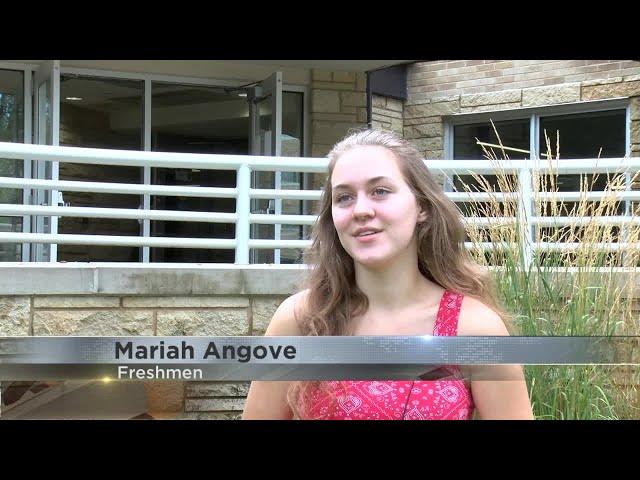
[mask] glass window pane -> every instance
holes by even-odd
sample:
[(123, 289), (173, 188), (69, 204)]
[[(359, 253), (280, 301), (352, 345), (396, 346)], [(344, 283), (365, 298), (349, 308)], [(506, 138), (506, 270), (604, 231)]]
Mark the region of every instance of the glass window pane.
[[(625, 156), (625, 129), (626, 113), (624, 109), (600, 112), (546, 117), (540, 117), (540, 147), (541, 153), (564, 159), (597, 158), (620, 158)], [(559, 191), (580, 191), (580, 175), (558, 175), (557, 184)], [(582, 179), (587, 181), (586, 185), (593, 185), (593, 190), (602, 190), (607, 184), (606, 174), (603, 174), (594, 179), (594, 175), (584, 175)], [(550, 144), (547, 147), (547, 138)]]
[[(282, 156), (304, 157), (303, 121), (303, 92), (283, 92)], [(281, 225), (281, 240), (297, 240), (309, 238), (311, 226), (289, 225)], [(301, 190), (305, 188), (305, 174), (293, 172), (281, 172), (281, 189)], [(309, 202), (297, 200), (282, 200), (282, 214), (306, 214), (309, 210)], [(280, 260), (281, 264), (302, 263), (303, 249), (280, 249)]]
[[(272, 113), (272, 96), (258, 98), (254, 100), (255, 113), (258, 119), (256, 137), (257, 147), (252, 147), (252, 153), (259, 155), (271, 155), (273, 152), (271, 139), (272, 135), (271, 121)], [(252, 184), (253, 188), (270, 189), (275, 188), (275, 173), (271, 171), (254, 171), (252, 175)], [(250, 239), (275, 239), (275, 224), (252, 224), (250, 231)], [(275, 263), (275, 250), (269, 249), (255, 249), (250, 251), (250, 263)], [(275, 204), (273, 199), (252, 199), (250, 208), (252, 213), (266, 214), (275, 212)]]
[[(63, 74), (60, 79), (60, 145), (92, 148), (130, 150), (143, 150), (144, 82), (137, 80), (126, 80)], [(60, 180), (93, 181), (142, 184), (142, 167), (135, 167), (60, 163)], [(107, 219), (59, 217), (59, 233), (105, 235), (139, 236), (141, 228), (140, 221), (129, 219)], [(69, 245), (58, 245), (58, 258), (62, 261), (102, 261), (115, 262), (119, 261), (134, 262), (139, 260), (139, 247), (116, 247)], [(64, 203), (73, 206), (138, 209), (142, 202), (142, 195), (98, 194), (83, 192), (64, 192)]]
[[(248, 154), (249, 128), (248, 105), (247, 98), (239, 95), (237, 91), (229, 91), (224, 88), (152, 82), (152, 150), (156, 151), (213, 154)], [(236, 187), (236, 171), (226, 170), (152, 168), (152, 183), (165, 185)], [(235, 223), (178, 222), (174, 221), (151, 221), (151, 236), (235, 239)], [(235, 199), (164, 196), (151, 196), (152, 209), (235, 213)], [(233, 263), (236, 258), (233, 250), (188, 249), (178, 248), (150, 248), (150, 261), (159, 262)]]
[[(19, 71), (0, 70), (0, 142), (24, 143), (24, 73)], [(0, 158), (0, 176), (20, 178), (24, 177), (24, 164), (23, 160), (4, 159)], [(22, 261), (22, 244), (2, 243), (0, 247), (0, 261)], [(23, 227), (22, 217), (6, 216), (0, 216), (0, 232), (23, 232)], [(0, 203), (23, 204), (23, 189), (16, 189), (0, 188)]]
[[(454, 126), (454, 160), (482, 160), (487, 158), (487, 152), (492, 158), (502, 159), (506, 157), (510, 159), (524, 159), (529, 157), (530, 127), (530, 119), (522, 119), (494, 122), (495, 128), (490, 122)], [(462, 175), (453, 177), (453, 183), (455, 190), (462, 192), (488, 191), (486, 187), (471, 175)], [(482, 175), (491, 191), (513, 190), (516, 185), (516, 179), (511, 176), (504, 176), (502, 185), (496, 175)], [(465, 215), (477, 215), (484, 216), (483, 212), (490, 211), (491, 207), (490, 203), (478, 202), (470, 203), (462, 202), (457, 204)], [(485, 145), (486, 152), (477, 141), (497, 146), (493, 147)], [(506, 147), (503, 152), (499, 145)]]
[(625, 129), (626, 113), (624, 109), (598, 112), (544, 117), (540, 117), (540, 149), (542, 153), (547, 153), (545, 138), (545, 131), (550, 139), (551, 149), (550, 153), (555, 157), (557, 155), (556, 144), (558, 140), (560, 159), (599, 158), (612, 158), (625, 157)]
[[(625, 139), (626, 111), (622, 109), (605, 111), (545, 117), (540, 117), (540, 135), (539, 139), (541, 153), (562, 159), (620, 158), (625, 156), (626, 148)], [(548, 176), (545, 189), (561, 191), (603, 191), (610, 180), (606, 174), (590, 175), (573, 175), (563, 174), (556, 177), (554, 186)], [(560, 215), (564, 216), (575, 215), (574, 210), (579, 207), (577, 202), (556, 202), (554, 206), (549, 202), (539, 206), (543, 215)], [(623, 215), (625, 211), (625, 202), (603, 206), (598, 202), (583, 202), (581, 209), (587, 208), (584, 214), (594, 213), (600, 205), (598, 215)], [(543, 228), (538, 232), (545, 238), (555, 238), (560, 230), (551, 228)], [(582, 234), (579, 230), (566, 227), (562, 230), (567, 235), (577, 235), (580, 239)], [(614, 228), (613, 234), (617, 235), (619, 230)]]

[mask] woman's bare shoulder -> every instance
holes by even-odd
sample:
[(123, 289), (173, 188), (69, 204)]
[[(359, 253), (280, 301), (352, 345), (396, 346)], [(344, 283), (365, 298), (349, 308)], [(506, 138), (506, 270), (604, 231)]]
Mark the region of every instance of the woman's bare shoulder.
[(465, 295), (461, 308), (458, 324), (458, 335), (477, 336), (493, 336), (504, 335), (508, 337), (509, 333), (502, 318), (495, 311), (478, 299)]
[(303, 290), (287, 298), (280, 304), (270, 322), (265, 334), (269, 336), (294, 336), (301, 335), (301, 330), (298, 323), (305, 308), (309, 290)]

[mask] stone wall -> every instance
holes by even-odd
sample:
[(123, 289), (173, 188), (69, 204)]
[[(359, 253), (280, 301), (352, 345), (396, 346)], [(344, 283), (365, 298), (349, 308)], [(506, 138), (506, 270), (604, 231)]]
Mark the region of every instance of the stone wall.
[[(0, 264), (0, 336), (58, 335), (101, 336), (198, 336), (263, 335), (276, 309), (285, 298), (299, 289), (306, 274), (306, 268), (298, 266), (280, 266), (276, 268), (263, 265), (241, 266), (157, 266), (90, 264), (66, 265)], [(144, 382), (147, 399), (148, 413), (155, 418), (214, 419), (238, 419), (243, 410), (249, 382), (159, 382)], [(628, 276), (622, 273), (614, 279), (622, 297), (626, 297), (630, 285), (630, 294), (637, 296), (640, 279), (634, 276), (631, 284)], [(570, 284), (575, 282), (573, 275), (584, 276), (585, 272), (558, 272), (556, 280)], [(602, 286), (601, 274), (588, 277), (590, 287)], [(623, 371), (615, 379), (621, 382), (627, 381)]]
[[(331, 71), (313, 68), (312, 73), (310, 118), (311, 122), (311, 157), (318, 158), (326, 156), (333, 146), (353, 129), (367, 128), (366, 75), (361, 72)], [(326, 178), (324, 174), (310, 174), (311, 189), (321, 189)], [(315, 211), (316, 202), (311, 202), (311, 211)]]
[[(144, 296), (60, 295), (23, 295), (19, 296), (0, 296), (0, 336), (156, 336), (230, 336), (263, 335), (275, 310), (287, 295)], [(242, 413), (249, 382), (163, 382), (145, 382), (149, 414), (157, 418), (212, 419), (234, 419)]]
[[(204, 265), (78, 264), (38, 264), (0, 263), (0, 336), (58, 335), (101, 336), (184, 336), (214, 336), (263, 335), (277, 307), (286, 297), (299, 290), (306, 274), (306, 267), (297, 265), (283, 265), (276, 268), (268, 265), (237, 266), (208, 264)], [(144, 382), (148, 411), (154, 418), (203, 418), (220, 419), (237, 418), (242, 412), (249, 382)]]
[(408, 66), (408, 96), (404, 110), (404, 136), (417, 144), (427, 159), (442, 159), (444, 155), (444, 116), (460, 113), (471, 113), (532, 107), (624, 97), (631, 97), (631, 151), (634, 156), (640, 155), (640, 61), (585, 60), (568, 61), (542, 60), (458, 60), (454, 61), (421, 62)]
[(402, 101), (397, 99), (376, 95), (372, 96), (372, 128), (378, 129), (389, 130), (403, 136), (403, 129), (404, 125), (403, 118), (403, 112), (404, 106)]

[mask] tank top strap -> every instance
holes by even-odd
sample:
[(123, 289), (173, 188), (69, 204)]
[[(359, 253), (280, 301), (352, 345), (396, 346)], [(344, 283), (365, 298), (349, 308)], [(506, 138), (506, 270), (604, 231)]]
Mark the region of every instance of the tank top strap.
[(446, 289), (441, 298), (439, 308), (437, 314), (433, 332), (433, 336), (456, 336), (460, 311), (464, 296), (465, 295), (447, 290)]

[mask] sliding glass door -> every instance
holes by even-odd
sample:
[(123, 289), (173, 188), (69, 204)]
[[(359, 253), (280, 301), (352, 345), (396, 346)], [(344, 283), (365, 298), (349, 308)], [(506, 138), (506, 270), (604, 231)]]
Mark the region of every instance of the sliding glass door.
[[(34, 112), (33, 144), (59, 146), (59, 126), (60, 110), (59, 85), (60, 67), (59, 60), (44, 61), (35, 73), (34, 80), (33, 113)], [(39, 179), (58, 179), (58, 162), (32, 161), (32, 177)], [(57, 262), (57, 244), (33, 244), (31, 250), (31, 261), (46, 261)], [(57, 233), (58, 216), (33, 216), (31, 220), (31, 230), (35, 233)], [(36, 189), (32, 192), (31, 203), (35, 205), (58, 205), (58, 191)]]

